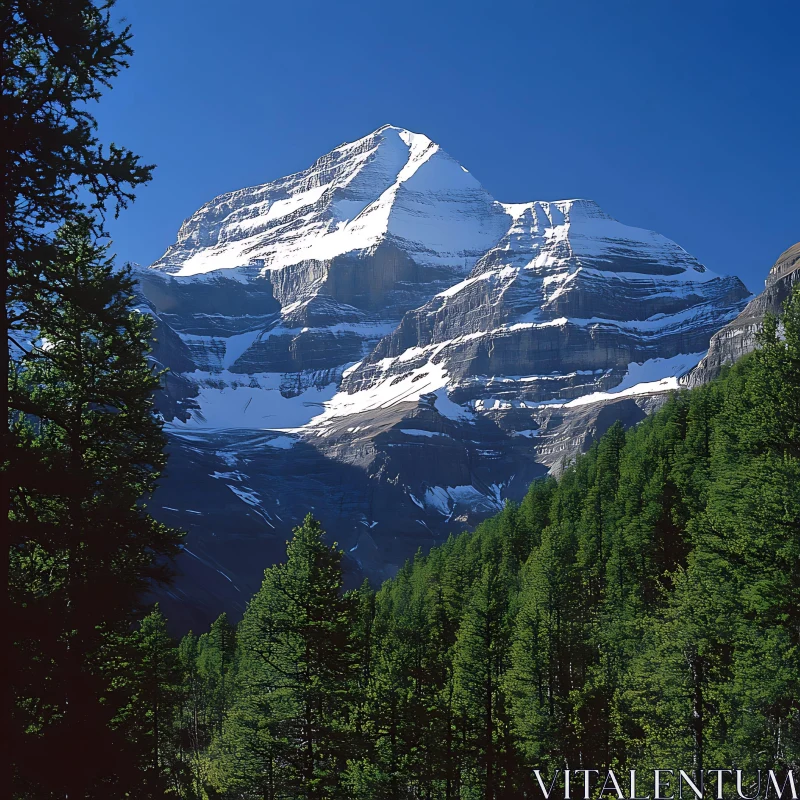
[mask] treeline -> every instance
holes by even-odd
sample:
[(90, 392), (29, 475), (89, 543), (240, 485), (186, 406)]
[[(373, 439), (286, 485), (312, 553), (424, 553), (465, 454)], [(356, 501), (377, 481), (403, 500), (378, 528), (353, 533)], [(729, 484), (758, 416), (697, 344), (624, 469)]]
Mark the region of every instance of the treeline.
[(271, 567), (236, 631), (222, 617), (199, 639), (190, 634), (172, 651), (172, 675), (160, 708), (166, 728), (160, 766), (182, 798), (507, 798), (539, 796), (531, 770), (684, 768), (696, 777), (721, 766), (746, 769), (748, 792), (756, 794), (755, 770), (800, 767), (800, 291), (796, 291), (780, 323), (768, 319), (759, 349), (710, 386), (674, 395), (663, 409), (626, 434), (617, 424), (559, 477), (533, 483), (524, 500), (425, 556), (418, 556), (375, 593), (366, 586), (343, 595), (339, 551), (324, 544), (322, 528), (309, 516), (289, 544), (287, 563)]

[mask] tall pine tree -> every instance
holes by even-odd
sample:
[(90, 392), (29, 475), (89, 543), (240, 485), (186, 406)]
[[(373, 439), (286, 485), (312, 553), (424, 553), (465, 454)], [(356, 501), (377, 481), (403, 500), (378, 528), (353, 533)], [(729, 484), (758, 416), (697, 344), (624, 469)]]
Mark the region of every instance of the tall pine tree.
[(159, 798), (169, 791), (175, 792), (192, 785), (188, 777), (188, 766), (181, 758), (177, 721), (184, 677), (178, 650), (167, 632), (166, 621), (157, 606), (143, 619), (133, 635), (125, 637), (126, 651), (130, 659), (131, 669), (117, 680), (120, 689), (127, 691), (129, 700), (115, 722), (126, 734), (128, 757), (138, 757), (144, 780), (138, 795), (143, 798)]
[[(10, 433), (16, 446), (11, 459), (20, 469), (11, 473), (9, 527), (12, 543), (10, 581), (12, 606), (14, 718), (13, 757), (20, 794), (87, 796), (101, 788), (108, 797), (127, 769), (125, 748), (108, 730), (116, 709), (110, 691), (116, 662), (112, 646), (128, 631), (139, 610), (141, 596), (153, 580), (164, 580), (169, 574), (165, 557), (176, 554), (181, 535), (151, 519), (140, 501), (152, 492), (165, 460), (161, 423), (153, 411), (153, 393), (159, 382), (147, 359), (152, 332), (152, 319), (136, 310), (130, 270), (115, 269), (104, 248), (95, 244), (88, 221), (79, 220), (60, 229), (48, 267), (49, 281), (30, 301), (28, 319), (36, 320), (33, 332), (13, 336), (15, 350), (9, 388), (15, 412), (10, 416)], [(68, 765), (64, 770), (42, 771), (39, 764), (57, 759)]]
[(310, 516), (295, 530), (287, 549), (287, 562), (267, 569), (262, 587), (249, 604), (239, 631), (241, 653), (237, 680), (239, 693), (216, 746), (221, 755), (216, 778), (221, 788), (255, 794), (268, 798), (287, 796), (316, 800), (337, 797), (350, 751), (348, 745), (348, 712), (355, 681), (354, 656), (349, 628), (355, 615), (353, 598), (342, 594), (341, 551), (323, 542), (323, 532), (319, 523)]
[[(175, 537), (146, 523), (134, 503), (149, 491), (161, 462), (160, 439), (145, 398), (155, 386), (143, 359), (149, 332), (146, 320), (130, 318), (130, 280), (99, 268), (89, 277), (91, 238), (102, 233), (102, 214), (122, 208), (133, 198), (133, 188), (149, 179), (151, 170), (126, 148), (101, 145), (90, 106), (128, 63), (130, 30), (112, 25), (113, 0), (10, 0), (2, 3), (3, 180), (0, 184), (0, 210), (4, 267), (0, 273), (5, 303), (7, 381), (1, 386), (9, 421), (3, 432), (3, 516), (9, 519), (7, 543), (0, 550), (4, 575), (10, 571), (9, 622), (3, 657), (9, 660), (5, 707), (15, 709), (10, 732), (16, 794), (89, 796), (91, 784), (101, 782), (104, 797), (122, 789), (120, 777), (127, 767), (106, 724), (115, 711), (104, 696), (113, 677), (105, 673), (115, 657), (100, 653), (113, 637), (109, 632), (129, 622), (138, 590), (154, 571), (155, 561), (172, 551)], [(76, 337), (76, 322), (99, 311), (81, 345)], [(121, 540), (143, 530), (142, 546)], [(116, 517), (108, 504), (117, 489), (120, 503)], [(112, 362), (92, 360), (104, 347)], [(54, 231), (64, 224), (76, 225), (55, 238)], [(64, 764), (62, 769), (41, 769), (41, 764)], [(123, 535), (126, 515), (133, 526)], [(115, 520), (105, 529), (103, 514)], [(96, 584), (89, 575), (99, 565)], [(30, 347), (32, 337), (45, 347)], [(72, 405), (65, 399), (76, 390)], [(100, 611), (108, 603), (108, 618)]]

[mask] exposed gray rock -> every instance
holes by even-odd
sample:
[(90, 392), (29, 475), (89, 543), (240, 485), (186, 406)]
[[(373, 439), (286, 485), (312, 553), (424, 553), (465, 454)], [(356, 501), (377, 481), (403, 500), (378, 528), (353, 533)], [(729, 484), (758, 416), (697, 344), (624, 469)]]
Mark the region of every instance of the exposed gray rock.
[(739, 316), (712, 336), (708, 352), (701, 362), (681, 382), (689, 388), (709, 382), (718, 376), (725, 365), (733, 363), (757, 347), (757, 333), (761, 330), (764, 317), (767, 313), (780, 314), (784, 301), (788, 298), (794, 283), (800, 279), (800, 243), (796, 243), (780, 255), (768, 274), (764, 291), (748, 303)]
[(621, 225), (588, 200), (508, 206), (513, 222), (502, 239), (479, 260), (470, 277), (432, 298), (423, 306), (406, 314), (397, 330), (383, 339), (368, 358), (346, 377), (342, 388), (354, 393), (391, 378), (436, 366), (446, 372), (448, 394), (460, 404), (469, 400), (485, 402), (512, 394), (522, 400), (539, 401), (577, 397), (588, 392), (612, 388), (619, 383), (631, 364), (705, 351), (711, 335), (740, 310), (749, 293), (737, 278), (714, 275), (673, 242), (654, 233)]
[(158, 407), (168, 421), (171, 459), (154, 504), (157, 515), (190, 531), (175, 592), (161, 599), (178, 628), (199, 625), (225, 609), (236, 617), (260, 581), (264, 567), (282, 557), (291, 528), (311, 510), (345, 550), (349, 581), (390, 577), (407, 558), (499, 510), (506, 499), (520, 500), (532, 479), (562, 467), (618, 420), (631, 426), (660, 404), (706, 349), (711, 335), (740, 312), (748, 295), (738, 278), (717, 276), (664, 236), (618, 223), (587, 199), (507, 205), (496, 202), (471, 174), (424, 136), (387, 126), (358, 141), (338, 147), (307, 170), (274, 182), (220, 196), (189, 217), (162, 258), (140, 274), (142, 303), (159, 321), (153, 358), (170, 369)]

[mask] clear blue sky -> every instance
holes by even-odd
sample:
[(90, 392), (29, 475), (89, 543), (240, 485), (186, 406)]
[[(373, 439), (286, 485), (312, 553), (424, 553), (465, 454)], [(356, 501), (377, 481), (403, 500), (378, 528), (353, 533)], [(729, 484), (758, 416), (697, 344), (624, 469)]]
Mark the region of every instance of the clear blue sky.
[(130, 67), (97, 107), (102, 138), (123, 143), (157, 166), (154, 180), (111, 228), (119, 257), (148, 265), (173, 241), (181, 221), (218, 193), (268, 181), (304, 168), (333, 147), (389, 123), (427, 134), (470, 170), (499, 201), (591, 197), (616, 219), (667, 234), (716, 272), (738, 275), (756, 292), (778, 253), (800, 239), (800, 61), (797, 44), (800, 14), (798, 0), (630, 0), (387, 1), (383, 0), (120, 0), (116, 13), (133, 24), (135, 53)]

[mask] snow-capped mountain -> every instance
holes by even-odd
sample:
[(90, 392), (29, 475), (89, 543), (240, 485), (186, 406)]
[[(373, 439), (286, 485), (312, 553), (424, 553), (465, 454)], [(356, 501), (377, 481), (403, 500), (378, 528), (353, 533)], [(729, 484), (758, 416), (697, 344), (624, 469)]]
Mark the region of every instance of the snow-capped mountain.
[(171, 435), (172, 458), (161, 496), (164, 517), (191, 530), (181, 589), (195, 607), (241, 609), (266, 564), (280, 556), (288, 530), (311, 508), (347, 550), (351, 566), (376, 578), (391, 574), (407, 557), (501, 507), (505, 497), (520, 497), (531, 479), (572, 456), (617, 419), (631, 425), (657, 404), (701, 358), (712, 334), (738, 314), (749, 294), (737, 278), (715, 275), (672, 241), (656, 233), (622, 225), (586, 199), (505, 205), (493, 199), (471, 174), (425, 136), (387, 125), (358, 141), (337, 147), (300, 174), (215, 198), (188, 219), (162, 258), (140, 274), (143, 303), (159, 319), (155, 358), (171, 369), (160, 403)]
[[(440, 268), (457, 273), (466, 273), (501, 234), (504, 222), (502, 209), (467, 170), (425, 136), (388, 125), (357, 141), (338, 146), (306, 170), (276, 181), (222, 195), (204, 206), (182, 225), (176, 242), (152, 267), (184, 278), (216, 271), (256, 267), (261, 274), (309, 262), (326, 263), (342, 255), (371, 250), (391, 242), (413, 259), (415, 268)], [(282, 304), (298, 301), (309, 287), (283, 285)], [(323, 271), (316, 280), (324, 282), (328, 274)]]
[[(537, 402), (572, 398), (618, 385), (634, 364), (703, 352), (721, 320), (735, 314), (747, 293), (738, 279), (713, 274), (672, 241), (656, 233), (623, 225), (605, 214), (595, 203), (583, 199), (504, 206), (512, 221), (503, 238), (482, 257), (469, 277), (440, 293), (420, 308), (407, 313), (396, 331), (384, 339), (362, 363), (348, 374), (343, 386), (350, 392), (363, 391), (386, 381), (397, 383), (398, 376), (441, 373), (441, 382), (458, 401), (471, 400), (474, 407), (485, 408), (501, 400)], [(691, 365), (688, 355), (681, 363)]]

